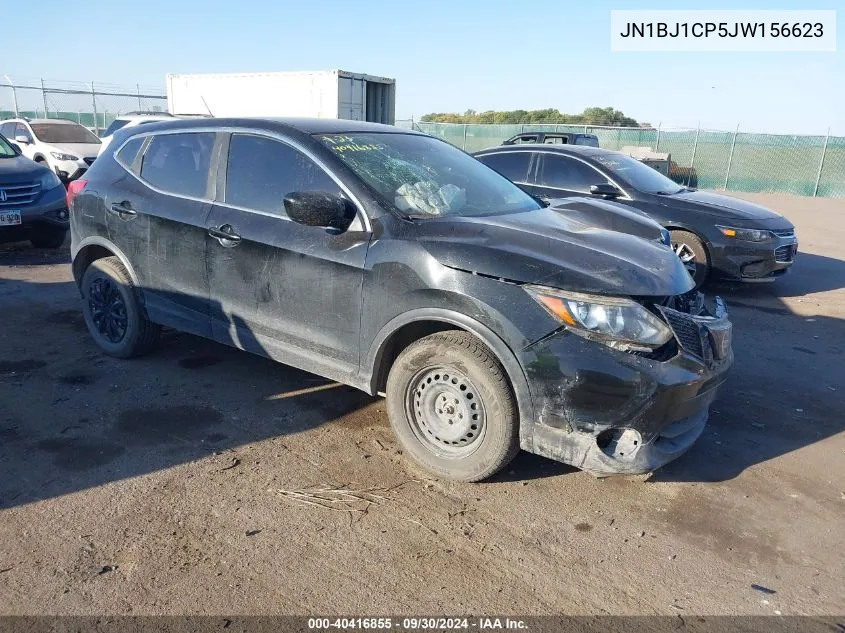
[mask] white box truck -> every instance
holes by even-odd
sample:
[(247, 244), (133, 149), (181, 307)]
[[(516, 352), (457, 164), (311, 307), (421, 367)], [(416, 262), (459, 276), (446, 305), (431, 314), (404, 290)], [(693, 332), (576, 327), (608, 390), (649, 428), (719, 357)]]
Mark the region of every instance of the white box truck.
[(337, 118), (395, 124), (395, 79), (337, 70), (329, 71), (216, 74), (167, 74), (168, 111), (175, 115), (210, 115), (218, 117), (298, 117)]

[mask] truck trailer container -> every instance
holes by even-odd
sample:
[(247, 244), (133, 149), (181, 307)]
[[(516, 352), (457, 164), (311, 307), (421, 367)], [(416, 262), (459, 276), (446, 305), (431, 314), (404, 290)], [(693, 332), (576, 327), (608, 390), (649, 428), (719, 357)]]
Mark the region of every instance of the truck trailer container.
[(338, 70), (323, 71), (211, 74), (167, 74), (168, 110), (173, 115), (211, 115), (217, 117), (298, 117), (337, 118), (391, 124), (395, 123), (395, 79)]

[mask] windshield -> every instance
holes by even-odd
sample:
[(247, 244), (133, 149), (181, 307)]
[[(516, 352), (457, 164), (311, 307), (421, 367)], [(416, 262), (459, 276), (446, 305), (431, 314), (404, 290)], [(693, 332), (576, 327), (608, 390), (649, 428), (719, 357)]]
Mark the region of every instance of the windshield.
[(8, 158), (15, 157), (17, 154), (6, 139), (0, 134), (0, 158)]
[(324, 135), (318, 137), (323, 143), (386, 201), (399, 210), (415, 217), (458, 216), (477, 216), (533, 210), (541, 208), (536, 201), (499, 174), (463, 152), (444, 142), (428, 136), (393, 133), (354, 133), (341, 135)]
[(66, 143), (89, 144), (101, 144), (100, 139), (83, 126), (76, 124), (45, 123), (31, 125), (34, 134), (38, 140), (46, 143), (57, 144)]
[(626, 155), (614, 153), (596, 156), (595, 160), (617, 177), (641, 192), (656, 194), (665, 194), (670, 195), (685, 190), (681, 186), (652, 168), (637, 160)]

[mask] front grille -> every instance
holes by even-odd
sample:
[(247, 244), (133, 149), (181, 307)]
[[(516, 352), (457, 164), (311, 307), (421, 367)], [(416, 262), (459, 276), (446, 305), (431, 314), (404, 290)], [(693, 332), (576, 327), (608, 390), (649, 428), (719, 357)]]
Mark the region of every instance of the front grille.
[(704, 358), (704, 348), (703, 339), (699, 325), (689, 316), (674, 310), (668, 309), (664, 309), (662, 312), (673, 331), (681, 347), (688, 352), (700, 358)]
[(771, 232), (778, 237), (788, 238), (796, 236), (795, 235), (794, 229), (785, 229), (781, 230), (772, 230)]
[(25, 183), (4, 185), (0, 185), (0, 209), (7, 208), (16, 208), (25, 206), (30, 204), (39, 196), (41, 187), (39, 182), (34, 183)]
[(94, 163), (95, 159), (96, 158), (83, 158), (84, 162), (89, 166), (90, 166)]
[(776, 262), (785, 263), (791, 262), (794, 257), (796, 247), (793, 245), (787, 245), (779, 247), (775, 250), (775, 258)]

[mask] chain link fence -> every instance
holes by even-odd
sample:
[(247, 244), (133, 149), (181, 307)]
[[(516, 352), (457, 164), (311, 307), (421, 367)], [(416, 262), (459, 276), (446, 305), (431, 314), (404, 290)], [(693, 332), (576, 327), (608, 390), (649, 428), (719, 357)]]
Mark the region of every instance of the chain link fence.
[(134, 111), (167, 112), (167, 99), (160, 89), (136, 85), (132, 87), (67, 81), (46, 81), (42, 79), (33, 81), (12, 81), (6, 76), (0, 79), (0, 120), (10, 118), (56, 118), (72, 120), (89, 128), (98, 135), (119, 115)]
[(397, 126), (415, 129), (439, 137), (468, 152), (473, 152), (496, 145), (517, 134), (540, 131), (595, 134), (601, 147), (616, 150), (628, 146), (649, 147), (652, 151), (670, 153), (670, 176), (679, 183), (699, 188), (754, 192), (776, 192), (845, 199), (845, 138), (827, 135), (809, 136), (749, 133), (745, 132), (696, 129), (636, 128), (608, 127), (583, 125), (521, 124), (460, 124), (419, 122), (405, 120), (396, 122)]

